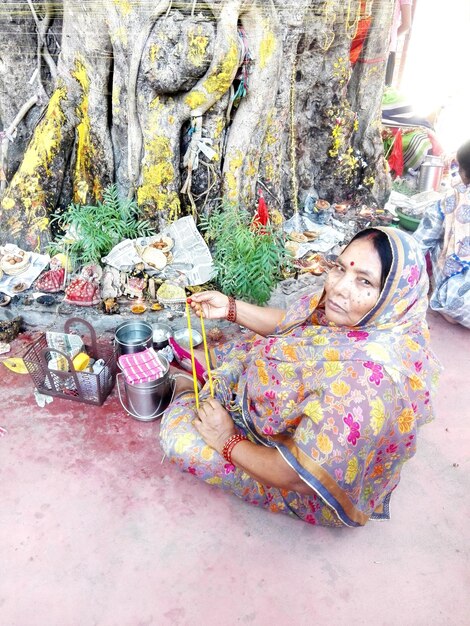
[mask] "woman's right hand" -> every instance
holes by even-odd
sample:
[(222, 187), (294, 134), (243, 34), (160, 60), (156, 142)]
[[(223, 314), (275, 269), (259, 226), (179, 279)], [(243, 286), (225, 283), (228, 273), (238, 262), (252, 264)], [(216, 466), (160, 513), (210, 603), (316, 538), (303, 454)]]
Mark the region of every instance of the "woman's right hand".
[(228, 313), (229, 301), (227, 296), (217, 291), (205, 291), (192, 294), (188, 301), (190, 301), (190, 305), (195, 314), (200, 317), (201, 313), (205, 319), (225, 319)]

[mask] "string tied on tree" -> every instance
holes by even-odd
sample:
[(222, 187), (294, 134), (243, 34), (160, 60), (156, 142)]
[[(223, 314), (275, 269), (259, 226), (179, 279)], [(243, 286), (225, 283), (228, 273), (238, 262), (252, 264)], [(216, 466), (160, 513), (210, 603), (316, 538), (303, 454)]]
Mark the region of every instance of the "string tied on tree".
[(203, 153), (209, 161), (214, 160), (217, 155), (216, 151), (212, 148), (213, 140), (210, 138), (202, 136), (202, 116), (192, 116), (192, 122), (191, 127), (188, 133), (190, 137), (190, 143), (183, 158), (183, 164), (187, 169), (187, 176), (180, 192), (187, 195), (191, 205), (194, 218), (197, 214), (197, 208), (191, 191), (192, 177), (193, 171), (197, 170), (199, 166), (199, 154)]

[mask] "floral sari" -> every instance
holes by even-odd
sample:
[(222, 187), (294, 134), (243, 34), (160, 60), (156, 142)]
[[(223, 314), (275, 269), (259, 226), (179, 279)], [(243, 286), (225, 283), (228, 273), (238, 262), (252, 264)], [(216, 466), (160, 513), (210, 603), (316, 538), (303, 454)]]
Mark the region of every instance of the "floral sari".
[(206, 445), (192, 425), (194, 414), (194, 396), (184, 396), (169, 408), (162, 421), (161, 438), (164, 451), (179, 467), (254, 504), (293, 515), (313, 524), (357, 526), (365, 524), (370, 518), (387, 519), (390, 495), (399, 482), (402, 465), (416, 453), (417, 427), (433, 419), (431, 392), (436, 386), (439, 367), (428, 345), (429, 335), (425, 319), (428, 281), (422, 256), (416, 243), (411, 237), (396, 229), (380, 228), (388, 235), (393, 254), (392, 267), (376, 305), (354, 328), (328, 324), (318, 296), (306, 296), (292, 306), (273, 335), (265, 338), (256, 335), (243, 342), (225, 345), (213, 351), (216, 396), (230, 413), (237, 427), (255, 443), (276, 448), (283, 458), (312, 489), (313, 495), (302, 495), (261, 485), (242, 470), (226, 463), (218, 453)]

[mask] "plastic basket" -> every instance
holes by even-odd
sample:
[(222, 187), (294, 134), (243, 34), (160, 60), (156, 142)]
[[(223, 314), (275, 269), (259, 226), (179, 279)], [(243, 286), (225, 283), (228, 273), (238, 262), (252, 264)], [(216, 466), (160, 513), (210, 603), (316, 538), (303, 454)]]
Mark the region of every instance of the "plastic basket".
[[(80, 318), (70, 318), (64, 325), (64, 332), (68, 334), (73, 324), (80, 324), (86, 327), (90, 336), (88, 344), (84, 339), (84, 347), (89, 356), (96, 360), (101, 359), (105, 362), (98, 374), (75, 370), (71, 359), (64, 353), (47, 345), (46, 333), (44, 333), (32, 344), (23, 357), (27, 369), (38, 391), (43, 394), (50, 395), (98, 406), (102, 405), (114, 386), (116, 375), (116, 361), (114, 344), (97, 344), (96, 334), (92, 326), (86, 321)], [(51, 370), (48, 366), (48, 356), (54, 353), (58, 353), (67, 359), (68, 371)]]

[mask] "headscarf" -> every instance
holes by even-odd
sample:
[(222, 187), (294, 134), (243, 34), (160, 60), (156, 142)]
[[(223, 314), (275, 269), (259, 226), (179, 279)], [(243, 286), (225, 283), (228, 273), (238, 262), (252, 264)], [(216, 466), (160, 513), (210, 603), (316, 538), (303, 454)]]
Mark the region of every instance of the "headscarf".
[(344, 524), (351, 526), (363, 525), (371, 517), (388, 517), (388, 499), (399, 481), (401, 466), (415, 453), (417, 427), (433, 419), (431, 393), (436, 387), (439, 365), (429, 347), (429, 334), (426, 321), (428, 279), (422, 254), (412, 237), (394, 228), (377, 228), (387, 235), (392, 251), (392, 265), (376, 304), (355, 327), (336, 326), (327, 321), (319, 296), (306, 296), (292, 306), (274, 334), (266, 338), (255, 337), (244, 357), (237, 351), (230, 355), (233, 364), (225, 366), (227, 375), (230, 367), (238, 368), (235, 404), (241, 405), (241, 426), (259, 443), (276, 447), (285, 460), (327, 505), (325, 515), (332, 509)]

